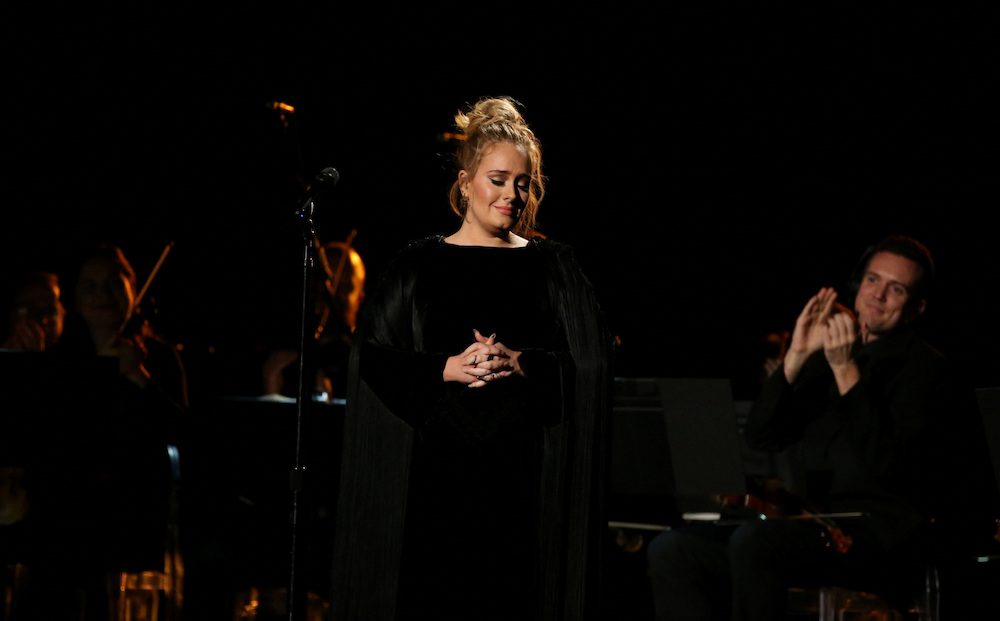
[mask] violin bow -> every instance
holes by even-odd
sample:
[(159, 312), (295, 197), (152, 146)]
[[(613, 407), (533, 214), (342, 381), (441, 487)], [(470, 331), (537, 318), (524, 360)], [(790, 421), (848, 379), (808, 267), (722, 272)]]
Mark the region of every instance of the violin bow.
[(159, 258), (144, 283), (130, 307), (118, 331), (120, 337), (124, 332), (135, 311), (139, 306), (145, 295), (150, 285), (157, 274), (175, 243), (172, 239), (166, 245), (161, 253)]

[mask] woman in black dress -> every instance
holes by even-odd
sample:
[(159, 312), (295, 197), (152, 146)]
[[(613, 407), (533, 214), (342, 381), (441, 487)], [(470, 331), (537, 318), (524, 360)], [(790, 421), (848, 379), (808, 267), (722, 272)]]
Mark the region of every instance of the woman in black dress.
[(336, 619), (587, 619), (596, 615), (603, 521), (604, 426), (609, 410), (610, 340), (591, 286), (567, 246), (541, 237), (533, 228), (544, 189), (539, 142), (522, 117), (517, 101), (487, 97), (455, 116), (463, 136), (456, 154), (458, 173), (450, 192), (451, 207), (463, 219), (456, 233), (412, 241), (395, 257), (368, 303), (353, 348), (348, 393), (334, 568), (334, 613)]

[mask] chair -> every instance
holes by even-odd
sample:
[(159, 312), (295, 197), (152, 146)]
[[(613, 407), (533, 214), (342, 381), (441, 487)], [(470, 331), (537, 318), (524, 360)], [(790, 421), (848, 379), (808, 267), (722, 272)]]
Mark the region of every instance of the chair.
[(937, 566), (929, 565), (925, 568), (923, 586), (919, 593), (915, 593), (911, 605), (904, 611), (895, 608), (879, 595), (874, 593), (849, 589), (837, 586), (825, 586), (818, 588), (789, 588), (789, 619), (807, 618), (819, 621), (939, 621), (941, 617), (940, 612), (940, 580)]
[(164, 556), (164, 571), (114, 572), (107, 576), (108, 602), (111, 621), (177, 621), (182, 618), (184, 570), (180, 553), (169, 549)]

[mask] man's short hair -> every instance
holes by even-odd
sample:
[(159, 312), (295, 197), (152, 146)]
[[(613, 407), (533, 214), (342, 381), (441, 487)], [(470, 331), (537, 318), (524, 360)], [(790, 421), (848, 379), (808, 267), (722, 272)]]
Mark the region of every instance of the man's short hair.
[(935, 274), (935, 265), (929, 249), (921, 242), (911, 237), (905, 235), (893, 234), (884, 238), (869, 249), (862, 264), (859, 276), (859, 281), (864, 275), (872, 258), (879, 252), (888, 252), (911, 260), (920, 267), (919, 274), (910, 291), (910, 296), (908, 304), (915, 304), (930, 297)]

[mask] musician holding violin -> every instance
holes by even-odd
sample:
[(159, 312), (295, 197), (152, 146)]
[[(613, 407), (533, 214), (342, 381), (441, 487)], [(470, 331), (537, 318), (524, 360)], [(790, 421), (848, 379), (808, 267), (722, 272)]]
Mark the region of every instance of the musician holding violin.
[[(28, 607), (42, 618), (107, 618), (107, 585), (122, 573), (163, 572), (167, 555), (174, 552), (176, 464), (170, 450), (177, 443), (177, 424), (187, 409), (186, 373), (177, 349), (155, 331), (138, 304), (146, 287), (140, 288), (133, 267), (119, 246), (101, 243), (85, 249), (67, 276), (69, 306), (61, 339), (45, 352), (67, 362), (57, 367), (66, 370), (66, 377), (52, 379), (52, 391), (62, 396), (34, 426), (32, 444), (40, 453), (32, 460), (33, 532), (32, 580), (25, 597)], [(90, 386), (72, 377), (74, 371), (91, 368), (102, 370), (92, 375), (100, 386)]]
[[(802, 509), (791, 515), (775, 515), (729, 527), (705, 525), (667, 530), (652, 541), (647, 552), (657, 620), (726, 618), (771, 621), (785, 619), (789, 586), (838, 586), (877, 593), (905, 612), (921, 585), (927, 564), (944, 567), (967, 554), (971, 560), (975, 544), (991, 537), (996, 490), (973, 389), (965, 386), (953, 366), (915, 331), (926, 306), (935, 268), (930, 252), (921, 242), (906, 236), (888, 236), (865, 252), (852, 278), (853, 311), (837, 303), (837, 291), (825, 286), (808, 300), (797, 319), (781, 366), (765, 380), (743, 430), (749, 447), (769, 451), (790, 450), (794, 480), (787, 483)], [(962, 605), (946, 587), (942, 589), (942, 608)]]
[(147, 287), (140, 288), (135, 270), (120, 247), (105, 243), (99, 243), (86, 250), (81, 258), (73, 287), (74, 313), (66, 320), (76, 323), (67, 326), (64, 342), (77, 351), (118, 358), (120, 375), (139, 388), (153, 387), (181, 408), (188, 408), (187, 379), (183, 362), (176, 348), (157, 332), (142, 311), (140, 293), (145, 293)]
[[(359, 311), (365, 295), (365, 264), (359, 252), (352, 244), (356, 229), (344, 241), (334, 240), (323, 244), (314, 239), (316, 258), (312, 280), (312, 313), (306, 318), (309, 337), (306, 342), (304, 366), (311, 381), (305, 384), (307, 398), (330, 403), (346, 397), (347, 362)], [(262, 388), (266, 396), (281, 396), (293, 399), (297, 397), (299, 351), (284, 345), (270, 350), (261, 365)]]

